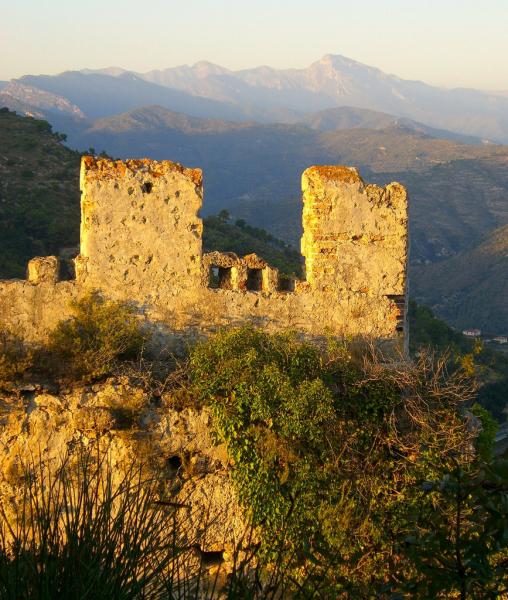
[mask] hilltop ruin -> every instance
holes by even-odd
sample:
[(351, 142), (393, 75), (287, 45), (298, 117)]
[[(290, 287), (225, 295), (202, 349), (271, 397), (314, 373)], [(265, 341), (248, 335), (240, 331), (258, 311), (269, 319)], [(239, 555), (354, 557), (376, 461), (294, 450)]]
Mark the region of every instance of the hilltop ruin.
[(74, 260), (74, 277), (62, 276), (62, 266), (58, 257), (37, 257), (29, 262), (27, 280), (0, 280), (0, 325), (8, 326), (30, 341), (42, 341), (57, 322), (70, 314), (70, 300), (92, 290), (100, 290), (106, 297), (134, 302), (143, 318), (154, 325), (160, 338), (175, 348), (190, 338), (209, 333), (222, 326), (250, 323), (271, 330), (293, 329), (308, 337), (318, 337), (329, 334), (339, 336), (367, 336), (392, 347), (402, 347), (407, 340), (406, 325), (408, 231), (407, 194), (403, 186), (395, 182), (383, 188), (365, 184), (356, 169), (342, 166), (312, 166), (302, 174), (303, 222), (302, 253), (305, 263), (305, 279), (299, 280), (279, 279), (278, 272), (257, 255), (238, 257), (231, 253), (202, 253), (202, 222), (199, 215), (203, 197), (202, 172), (168, 161), (135, 160), (117, 161), (85, 156), (81, 164), (81, 216), (80, 253)]

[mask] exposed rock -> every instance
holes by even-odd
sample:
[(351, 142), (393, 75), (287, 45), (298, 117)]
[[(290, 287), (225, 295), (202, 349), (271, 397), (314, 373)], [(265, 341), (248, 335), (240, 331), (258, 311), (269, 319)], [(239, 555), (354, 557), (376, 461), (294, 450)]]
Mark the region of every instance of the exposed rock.
[(4, 507), (13, 507), (22, 501), (23, 477), (28, 466), (41, 460), (48, 465), (58, 465), (67, 452), (94, 442), (107, 451), (113, 470), (119, 481), (131, 464), (138, 462), (143, 463), (146, 470), (164, 481), (164, 497), (177, 505), (181, 504), (188, 513), (189, 535), (203, 552), (227, 551), (231, 555), (245, 530), (246, 522), (243, 512), (238, 505), (228, 472), (228, 459), (225, 447), (214, 445), (211, 433), (211, 417), (208, 409), (176, 409), (171, 406), (171, 394), (165, 393), (163, 403), (157, 409), (153, 406), (149, 392), (126, 377), (113, 378), (102, 384), (93, 386), (96, 391), (80, 386), (58, 395), (34, 391), (28, 400), (15, 393), (3, 396), (4, 408), (0, 430), (0, 501)]

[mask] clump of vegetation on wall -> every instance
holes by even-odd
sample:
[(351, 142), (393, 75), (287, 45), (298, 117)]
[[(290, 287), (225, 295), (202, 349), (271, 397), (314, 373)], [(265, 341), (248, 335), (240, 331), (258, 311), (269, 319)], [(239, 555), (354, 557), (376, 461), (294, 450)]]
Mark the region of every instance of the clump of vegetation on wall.
[[(508, 587), (508, 463), (492, 456), (497, 425), (486, 409), (473, 404), (477, 393), (469, 364), (448, 353), (437, 358), (420, 350), (418, 361), (385, 365), (371, 347), (329, 341), (319, 345), (287, 332), (271, 335), (250, 327), (222, 331), (193, 347), (187, 362), (181, 363), (170, 378), (165, 372), (164, 389), (170, 386), (177, 397), (184, 396), (184, 406), (211, 406), (214, 432), (218, 443), (225, 442), (231, 462), (231, 474), (239, 499), (256, 530), (249, 569), (261, 577), (259, 586), (242, 573), (231, 580), (237, 588), (231, 597), (246, 586), (251, 598), (288, 597), (356, 598), (389, 597), (483, 598), (500, 597)], [(95, 292), (74, 303), (74, 315), (51, 334), (49, 350), (42, 351), (65, 377), (89, 381), (117, 371), (122, 360), (140, 356), (145, 338), (132, 305), (108, 301)], [(1, 355), (5, 366), (6, 348), (16, 369), (5, 372), (15, 381), (32, 362), (13, 336)], [(4, 548), (2, 567), (20, 573), (41, 558), (37, 545), (16, 557), (17, 564), (11, 563), (13, 548)], [(111, 399), (117, 428), (131, 427), (137, 400)], [(136, 363), (145, 370), (144, 358)]]
[[(430, 527), (447, 548), (453, 545), (457, 536), (455, 497), (444, 493), (439, 481), (450, 481), (458, 469), (476, 482), (489, 449), (484, 435), (480, 455), (475, 449), (480, 423), (466, 409), (474, 394), (474, 386), (460, 369), (448, 374), (446, 358), (436, 362), (430, 356), (421, 356), (419, 363), (387, 368), (367, 353), (360, 359), (345, 346), (333, 344), (324, 349), (288, 334), (269, 335), (251, 328), (224, 331), (197, 346), (191, 353), (189, 371), (196, 395), (212, 404), (217, 439), (226, 443), (233, 465), (233, 477), (240, 500), (249, 511), (254, 525), (262, 531), (261, 553), (266, 561), (279, 561), (284, 554), (296, 589), (319, 592), (324, 597), (364, 598), (424, 588), (430, 581), (420, 567), (425, 555), (412, 551), (423, 543)], [(445, 576), (434, 571), (431, 588), (442, 597), (453, 597), (467, 584), (486, 591), (487, 586), (474, 576), (474, 567), (467, 570), (448, 552), (449, 566)], [(490, 504), (463, 512), (460, 526), (465, 545), (476, 540), (475, 531), (488, 531)], [(500, 540), (486, 553), (488, 563), (493, 565), (506, 556), (507, 543)], [(499, 506), (507, 501), (506, 488), (497, 488)], [(440, 517), (429, 525), (428, 515), (433, 509)], [(504, 585), (490, 578), (488, 585), (497, 590)], [(439, 561), (440, 545), (432, 559)], [(506, 534), (508, 527), (497, 522)]]
[(73, 315), (70, 319), (62, 321), (50, 334), (48, 348), (52, 370), (59, 370), (61, 374), (68, 378), (89, 381), (111, 373), (124, 360), (136, 358), (141, 354), (146, 338), (134, 307), (127, 303), (107, 300), (95, 291), (72, 303)]

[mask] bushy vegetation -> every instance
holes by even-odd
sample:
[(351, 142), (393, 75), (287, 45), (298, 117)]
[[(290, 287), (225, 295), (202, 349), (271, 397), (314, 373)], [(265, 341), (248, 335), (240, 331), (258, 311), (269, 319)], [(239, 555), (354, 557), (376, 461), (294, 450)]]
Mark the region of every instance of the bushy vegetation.
[(103, 377), (116, 371), (128, 361), (140, 358), (148, 335), (140, 321), (136, 310), (130, 303), (107, 300), (99, 292), (90, 292), (71, 303), (72, 316), (59, 322), (55, 329), (50, 332), (46, 343), (28, 347), (21, 337), (6, 329), (0, 330), (0, 387), (11, 387), (27, 377), (57, 380), (89, 382)]
[[(229, 598), (311, 597), (320, 598), (500, 598), (508, 586), (508, 464), (492, 457), (496, 424), (487, 411), (473, 402), (477, 392), (468, 372), (448, 356), (438, 358), (422, 353), (417, 363), (384, 365), (372, 348), (329, 341), (325, 346), (303, 341), (291, 333), (269, 335), (253, 328), (223, 330), (192, 348), (189, 358), (168, 380), (176, 398), (185, 397), (185, 406), (211, 406), (216, 443), (225, 443), (232, 466), (231, 475), (240, 502), (244, 507), (254, 530), (248, 565), (243, 561), (227, 586)], [(142, 486), (130, 472), (116, 487), (104, 476), (104, 460), (99, 474), (89, 460), (62, 466), (50, 476), (32, 463), (24, 475), (25, 497), (15, 522), (3, 513), (3, 536), (0, 540), (0, 585), (13, 593), (4, 597), (51, 598), (49, 589), (69, 590), (70, 597), (83, 597), (85, 587), (99, 585), (112, 597), (194, 597), (195, 587), (175, 588), (175, 540), (186, 536), (172, 525), (172, 545), (138, 546), (131, 539), (154, 540), (149, 527), (169, 526), (170, 511), (149, 512), (164, 486)], [(144, 339), (132, 308), (91, 294), (75, 304), (73, 318), (60, 324), (51, 337), (51, 351), (67, 374), (88, 381), (117, 369), (122, 358), (139, 353)], [(126, 407), (112, 404), (112, 419), (123, 421), (115, 411)], [(82, 562), (80, 577), (74, 581), (69, 575)], [(195, 568), (179, 558), (179, 570)], [(103, 502), (104, 491), (116, 499)], [(193, 549), (188, 539), (180, 548)], [(126, 552), (115, 553), (125, 543)], [(173, 569), (171, 584), (166, 574)], [(114, 532), (111, 543), (106, 532)]]
[(136, 358), (142, 351), (146, 336), (143, 332), (135, 308), (128, 303), (107, 300), (97, 292), (92, 292), (77, 300), (72, 302), (73, 315), (70, 319), (61, 321), (49, 336), (48, 350), (53, 368), (59, 369), (62, 375), (72, 379), (93, 380), (112, 372), (122, 360)]
[(505, 598), (508, 590), (508, 460), (489, 462), (478, 461), (466, 469), (457, 459), (455, 467), (439, 479), (426, 484), (425, 491), (427, 502), (420, 504), (410, 517), (410, 534), (405, 538), (407, 555), (413, 566), (403, 587), (413, 598), (439, 598), (482, 599)]
[[(190, 357), (190, 374), (196, 394), (213, 406), (217, 439), (226, 443), (234, 466), (232, 475), (241, 501), (248, 509), (254, 524), (262, 529), (262, 556), (269, 562), (286, 555), (295, 593), (319, 593), (318, 597), (368, 598), (406, 592), (428, 599), (427, 590), (442, 598), (461, 597), (463, 586), (486, 599), (491, 590), (500, 591), (508, 582), (497, 565), (507, 566), (507, 515), (501, 511), (508, 500), (506, 487), (487, 486), (495, 496), (473, 509), (472, 491), (464, 492), (470, 510), (461, 511), (460, 536), (457, 530), (455, 496), (446, 493), (446, 483), (462, 472), (460, 484), (496, 480), (485, 475), (489, 468), (474, 448), (477, 432), (468, 423), (466, 407), (475, 390), (461, 372), (446, 373), (446, 359), (435, 364), (426, 356), (416, 365), (407, 365), (397, 370), (383, 366), (374, 359), (360, 360), (344, 346), (332, 345), (324, 350), (289, 335), (267, 335), (251, 328), (223, 332), (196, 347)], [(481, 548), (471, 549), (475, 544), (487, 544), (489, 528), (496, 526), (498, 536), (485, 554), (491, 575), (478, 578), (475, 564), (462, 565), (469, 555), (478, 556)], [(448, 562), (445, 572), (420, 567), (426, 561)], [(425, 554), (414, 549), (428, 543), (429, 533), (441, 541)], [(459, 554), (445, 554), (443, 549), (459, 545)], [(492, 435), (481, 443), (492, 445)], [(498, 514), (492, 515), (493, 503), (498, 507)]]
[(484, 345), (478, 340), (470, 340), (435, 316), (429, 308), (410, 300), (408, 313), (410, 349), (412, 354), (416, 354), (422, 349), (431, 349), (435, 352), (448, 353), (451, 362), (460, 363), (476, 376), (479, 383), (478, 400), (500, 423), (508, 419), (508, 356)]

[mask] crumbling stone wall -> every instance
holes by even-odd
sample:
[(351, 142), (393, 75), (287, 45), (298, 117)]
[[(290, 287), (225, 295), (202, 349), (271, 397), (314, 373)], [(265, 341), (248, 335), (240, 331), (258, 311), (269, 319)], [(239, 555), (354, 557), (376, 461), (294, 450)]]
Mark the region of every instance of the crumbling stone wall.
[(76, 263), (78, 281), (88, 287), (113, 289), (122, 295), (124, 290), (129, 290), (128, 298), (141, 302), (161, 302), (176, 287), (198, 287), (201, 279), (201, 245), (202, 223), (197, 214), (202, 204), (202, 183), (201, 170), (187, 169), (169, 161), (129, 160), (124, 162), (101, 160), (84, 156), (81, 167), (81, 211), (80, 254)]
[(30, 262), (28, 281), (0, 281), (0, 323), (19, 330), (29, 339), (41, 340), (59, 319), (68, 316), (69, 300), (91, 289), (98, 289), (107, 296), (136, 303), (143, 318), (155, 326), (161, 341), (176, 346), (191, 338), (212, 332), (221, 326), (251, 323), (272, 330), (292, 328), (311, 338), (326, 335), (367, 336), (400, 348), (405, 338), (407, 240), (407, 195), (401, 184), (391, 184), (384, 188), (365, 184), (356, 170), (348, 167), (311, 167), (304, 172), (302, 182), (304, 201), (302, 251), (305, 261), (306, 278), (302, 281), (279, 280), (278, 272), (257, 255), (238, 257), (231, 253), (202, 253), (202, 222), (198, 215), (203, 195), (201, 172), (168, 161), (130, 160), (122, 162), (84, 156), (81, 171), (82, 213), (80, 254), (75, 260), (76, 280), (60, 281), (58, 260), (54, 257), (37, 258)]
[(365, 185), (356, 169), (342, 166), (315, 166), (306, 170), (302, 175), (304, 232), (301, 246), (306, 266), (306, 277), (312, 289), (330, 293), (342, 293), (350, 291), (369, 296), (390, 298), (396, 307), (392, 316), (396, 318), (398, 330), (403, 330), (406, 307), (407, 230), (408, 226), (406, 189), (401, 185), (393, 182), (384, 188), (374, 185)]

